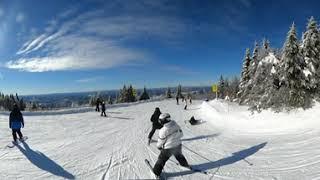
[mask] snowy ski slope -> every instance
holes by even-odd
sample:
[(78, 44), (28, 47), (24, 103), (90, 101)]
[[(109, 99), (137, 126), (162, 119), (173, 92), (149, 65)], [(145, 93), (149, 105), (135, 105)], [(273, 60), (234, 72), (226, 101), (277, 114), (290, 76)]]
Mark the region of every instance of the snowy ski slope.
[[(81, 109), (66, 113), (46, 113), (25, 115), (25, 121), (26, 127), (21, 131), (30, 138), (25, 143), (11, 149), (4, 147), (12, 140), (11, 133), (8, 127), (8, 116), (4, 114), (0, 115), (0, 180), (13, 179), (95, 179), (101, 180), (144, 179), (153, 178), (143, 161), (147, 157), (153, 164), (156, 160), (159, 152), (153, 143), (147, 147), (147, 135), (151, 126), (150, 119), (155, 107), (160, 107), (162, 112), (169, 112), (174, 120), (181, 126), (184, 133), (183, 142), (183, 152), (190, 164), (199, 169), (210, 171), (210, 175), (194, 173), (176, 165), (176, 160), (172, 157), (167, 163), (164, 169), (167, 179), (199, 180), (218, 179), (320, 179), (320, 147), (319, 143), (320, 127), (320, 105), (318, 104), (312, 109), (305, 111), (299, 110), (289, 113), (274, 113), (267, 111), (257, 114), (252, 114), (244, 107), (222, 101), (213, 101), (209, 102), (195, 101), (187, 110), (183, 110), (184, 104), (176, 105), (174, 100), (163, 100), (165, 101), (149, 102), (107, 109), (108, 118), (100, 117), (98, 113)], [(204, 123), (193, 126), (183, 123), (193, 115), (198, 119), (202, 119)], [(154, 139), (156, 139), (158, 131), (155, 132)]]

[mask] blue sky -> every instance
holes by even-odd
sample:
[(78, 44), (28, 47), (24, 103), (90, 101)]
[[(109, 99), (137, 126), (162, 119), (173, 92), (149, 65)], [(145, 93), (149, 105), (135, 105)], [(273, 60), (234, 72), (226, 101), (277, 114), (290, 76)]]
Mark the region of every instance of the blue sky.
[(296, 23), (300, 38), (309, 17), (314, 16), (318, 21), (320, 13), (319, 8), (320, 3), (316, 1), (287, 1), (221, 0), (126, 0), (100, 0), (56, 0), (52, 1), (36, 0), (5, 0), (0, 2), (0, 91), (5, 93), (36, 94), (114, 89), (119, 89), (125, 84), (132, 84), (135, 88), (148, 87), (160, 87), (175, 86), (179, 84), (196, 86), (201, 85), (209, 85), (215, 82), (221, 74), (229, 77), (240, 74), (245, 48), (253, 46), (255, 40), (259, 42), (265, 37), (269, 39), (272, 47), (281, 48), (292, 21)]

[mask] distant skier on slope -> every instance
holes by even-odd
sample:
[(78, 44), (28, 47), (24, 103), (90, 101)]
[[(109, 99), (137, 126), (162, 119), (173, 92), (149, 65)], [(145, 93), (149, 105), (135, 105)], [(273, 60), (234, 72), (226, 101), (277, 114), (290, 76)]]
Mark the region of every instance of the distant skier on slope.
[(101, 116), (105, 116), (106, 117), (107, 116), (105, 111), (106, 111), (105, 101), (104, 100), (101, 104)]
[(100, 108), (99, 107), (101, 102), (100, 98), (97, 98), (96, 103), (96, 107), (95, 111), (100, 112)]
[(187, 99), (185, 99), (185, 103), (184, 110), (187, 110), (187, 107), (188, 103)]
[(179, 105), (179, 96), (177, 94), (176, 99), (177, 105)]
[(152, 122), (152, 129), (149, 134), (148, 137), (148, 145), (150, 145), (152, 138), (153, 134), (155, 133), (156, 129), (161, 129), (163, 127), (159, 122), (158, 120), (161, 113), (160, 109), (157, 107), (156, 107), (154, 112), (152, 116), (151, 117), (150, 121)]
[(193, 117), (195, 116), (192, 116), (189, 121), (190, 124), (193, 125), (199, 124), (201, 121), (202, 120), (197, 120)]
[(159, 150), (161, 150), (160, 154), (156, 163), (152, 171), (156, 174), (154, 175), (160, 176), (160, 175), (167, 160), (168, 160), (173, 154), (180, 164), (180, 165), (191, 169), (187, 161), (182, 153), (182, 149), (181, 138), (183, 135), (183, 133), (180, 127), (175, 121), (171, 120), (170, 114), (166, 113), (162, 113), (159, 118), (159, 122), (163, 125), (163, 129), (162, 127), (159, 132), (159, 136), (157, 146)]
[(19, 109), (18, 105), (16, 104), (14, 104), (12, 112), (10, 113), (9, 120), (9, 128), (12, 129), (12, 133), (13, 139), (16, 144), (17, 140), (17, 133), (19, 136), (20, 140), (23, 140), (23, 136), (20, 129), (24, 127), (24, 120), (22, 114)]

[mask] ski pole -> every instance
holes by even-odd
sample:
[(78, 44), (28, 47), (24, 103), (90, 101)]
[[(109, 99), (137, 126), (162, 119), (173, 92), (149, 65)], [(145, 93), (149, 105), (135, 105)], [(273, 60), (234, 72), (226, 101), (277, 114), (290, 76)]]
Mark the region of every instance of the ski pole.
[(243, 160), (251, 166), (254, 164), (251, 163), (247, 160), (245, 159), (247, 158), (243, 158)]
[(213, 161), (207, 158), (192, 150), (186, 146), (185, 145), (181, 145), (187, 149), (191, 152), (206, 160), (210, 162), (214, 162)]

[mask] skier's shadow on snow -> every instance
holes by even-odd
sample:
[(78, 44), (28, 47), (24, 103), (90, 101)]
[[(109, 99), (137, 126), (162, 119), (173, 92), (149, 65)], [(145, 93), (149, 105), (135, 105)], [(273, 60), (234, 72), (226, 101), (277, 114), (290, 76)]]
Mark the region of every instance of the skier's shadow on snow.
[[(207, 170), (213, 169), (215, 168), (219, 168), (223, 166), (229, 165), (239, 161), (244, 160), (248, 157), (254, 154), (260, 150), (260, 149), (264, 148), (267, 143), (268, 142), (264, 142), (264, 143), (259, 144), (243, 150), (233, 153), (232, 152), (232, 156), (227, 157), (213, 162), (213, 161), (201, 164), (191, 166), (193, 167), (193, 168), (206, 171)], [(177, 172), (169, 173), (171, 172), (166, 172), (166, 177), (173, 177), (182, 176), (195, 173), (193, 171), (187, 170), (188, 171)]]
[(203, 139), (207, 139), (212, 137), (216, 137), (220, 135), (219, 133), (215, 133), (217, 134), (206, 135), (202, 135), (190, 138), (185, 138), (180, 141), (191, 141)]
[(22, 153), (26, 156), (29, 161), (39, 168), (50, 173), (54, 175), (59, 176), (63, 178), (70, 179), (75, 179), (75, 176), (68, 172), (59, 165), (44, 154), (38, 151), (36, 151), (32, 150), (26, 142), (22, 142), (24, 147), (23, 149), (20, 145), (17, 145), (17, 146)]

